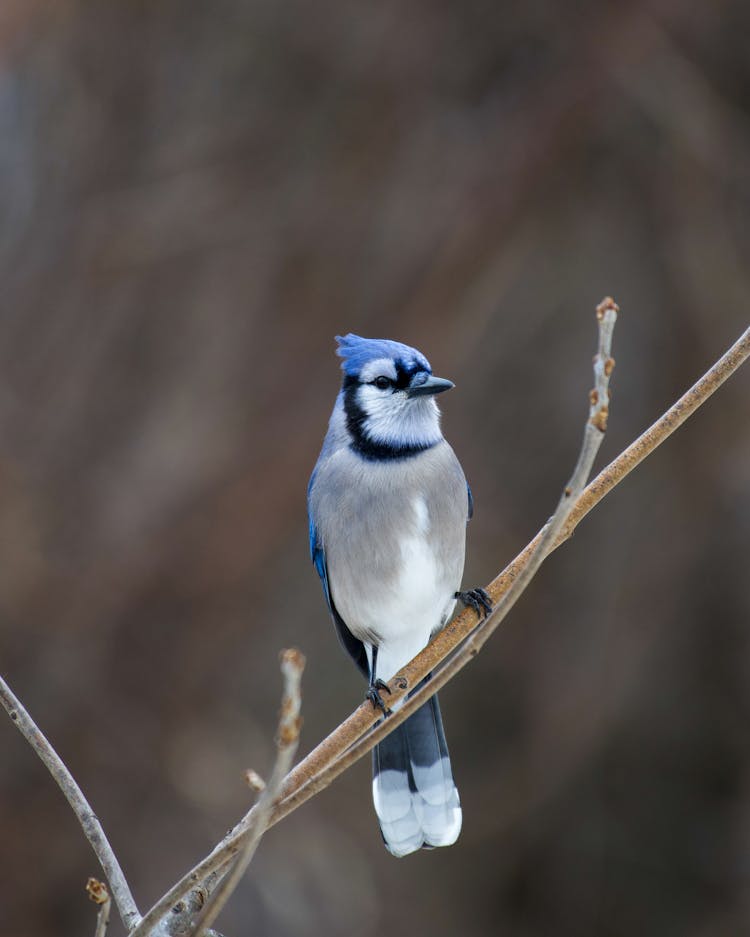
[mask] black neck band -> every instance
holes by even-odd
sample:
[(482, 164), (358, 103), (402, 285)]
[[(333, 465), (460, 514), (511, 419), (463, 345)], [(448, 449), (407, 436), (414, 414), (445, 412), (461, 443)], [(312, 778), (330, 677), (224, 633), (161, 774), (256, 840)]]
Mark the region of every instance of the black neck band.
[(360, 385), (356, 378), (348, 376), (344, 379), (343, 389), (344, 393), (344, 406), (347, 422), (347, 428), (351, 437), (350, 447), (363, 458), (373, 461), (382, 461), (403, 459), (412, 457), (433, 447), (437, 442), (410, 444), (400, 444), (396, 445), (373, 440), (366, 432), (365, 427), (367, 416), (357, 399), (357, 390)]

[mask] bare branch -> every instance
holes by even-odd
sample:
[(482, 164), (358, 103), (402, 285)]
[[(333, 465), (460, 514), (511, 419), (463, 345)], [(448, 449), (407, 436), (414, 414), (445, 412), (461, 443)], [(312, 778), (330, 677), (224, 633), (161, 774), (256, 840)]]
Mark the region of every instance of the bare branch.
[(45, 765), (69, 802), (95, 853), (108, 881), (123, 924), (129, 930), (139, 922), (140, 915), (119, 863), (100, 823), (75, 780), (59, 756), (2, 677), (0, 675), (0, 700), (12, 720)]
[[(589, 484), (577, 499), (571, 494), (572, 509), (549, 549), (553, 550), (568, 538), (586, 514), (634, 468), (650, 454), (727, 380), (750, 355), (750, 332), (749, 328), (696, 384)], [(274, 809), (270, 824), (274, 824), (326, 786), (357, 757), (362, 755), (405, 717), (410, 700), (358, 745), (380, 717), (369, 702), (363, 703), (290, 772), (283, 785), (283, 799)], [(450, 622), (429, 645), (391, 680), (391, 703), (400, 699), (452, 654), (474, 632), (479, 648), (499, 622), (497, 616), (478, 623), (478, 615), (468, 607)], [(132, 937), (144, 937), (166, 911), (212, 874), (225, 867), (238, 852), (252, 827), (256, 804), (214, 850), (173, 886), (145, 917)], [(485, 588), (497, 607), (526, 567), (548, 530), (546, 525), (514, 560)], [(419, 706), (428, 691), (438, 688), (434, 681), (413, 697)], [(612, 369), (605, 359), (605, 369)], [(341, 757), (351, 749), (351, 756)]]
[(111, 906), (111, 898), (106, 887), (103, 883), (92, 877), (87, 880), (86, 890), (90, 899), (99, 906), (95, 933), (95, 937), (105, 937), (110, 918)]
[[(132, 933), (130, 937), (146, 937), (152, 933), (173, 934), (178, 927), (182, 934), (198, 910), (200, 915), (190, 932), (194, 937), (205, 933), (236, 887), (250, 862), (260, 839), (268, 825), (285, 777), (292, 763), (296, 751), (301, 723), (300, 715), (301, 701), (300, 683), (306, 660), (297, 649), (282, 651), (281, 664), (284, 686), (277, 739), (277, 756), (271, 777), (262, 790), (261, 797), (242, 821), (244, 835), (241, 843), (233, 840), (226, 846), (231, 834), (212, 852), (213, 861), (210, 868), (193, 870), (164, 895), (146, 914)], [(216, 887), (215, 881), (206, 881), (211, 876), (219, 877), (225, 871), (227, 877)], [(189, 892), (195, 899), (182, 908), (178, 905)], [(255, 772), (250, 772), (255, 785), (259, 779)], [(235, 863), (230, 871), (226, 871), (233, 859)], [(166, 926), (159, 927), (160, 922), (166, 918)]]
[(254, 813), (253, 824), (233, 865), (211, 896), (191, 933), (193, 937), (202, 937), (221, 911), (242, 879), (262, 837), (269, 824), (274, 804), (280, 792), (285, 777), (291, 766), (297, 749), (301, 724), (301, 679), (305, 664), (305, 657), (296, 648), (281, 652), (281, 669), (284, 680), (284, 685), (279, 724), (276, 740), (277, 754), (272, 774), (260, 797)]
[(594, 478), (581, 495), (555, 547), (569, 538), (580, 521), (628, 474), (658, 447), (696, 411), (745, 361), (750, 355), (750, 328), (748, 328), (716, 363), (654, 423)]
[(110, 918), (111, 906), (111, 898), (108, 896), (106, 900), (102, 905), (98, 913), (95, 933), (95, 937), (105, 937)]

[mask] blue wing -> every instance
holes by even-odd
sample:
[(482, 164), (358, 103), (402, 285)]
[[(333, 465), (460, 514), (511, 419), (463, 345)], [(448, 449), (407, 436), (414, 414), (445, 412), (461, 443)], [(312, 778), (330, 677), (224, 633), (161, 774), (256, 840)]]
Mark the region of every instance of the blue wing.
[(315, 470), (309, 482), (307, 494), (309, 529), (310, 556), (321, 581), (326, 602), (333, 618), (340, 642), (346, 651), (366, 677), (369, 677), (369, 668), (363, 643), (354, 637), (339, 614), (331, 598), (328, 577), (324, 548), (319, 538), (310, 504), (310, 493), (315, 477)]
[(309, 541), (311, 557), (313, 563), (322, 583), (325, 598), (329, 608), (333, 612), (330, 595), (324, 549), (318, 537), (314, 519), (312, 513), (310, 501), (310, 495), (316, 474), (313, 470), (308, 486), (307, 493), (307, 501), (309, 528)]
[(333, 611), (330, 596), (324, 550), (318, 539), (315, 524), (311, 515), (309, 515), (309, 531), (311, 558), (317, 572), (321, 580), (325, 598), (330, 610)]
[(468, 506), (468, 510), (467, 521), (472, 519), (474, 511), (474, 503), (472, 493), (469, 485), (467, 481)]

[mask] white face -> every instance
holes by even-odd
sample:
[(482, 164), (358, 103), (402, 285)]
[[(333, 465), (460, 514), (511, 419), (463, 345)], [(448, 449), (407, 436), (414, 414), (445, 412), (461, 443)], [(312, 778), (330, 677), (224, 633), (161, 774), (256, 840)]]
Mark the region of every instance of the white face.
[(359, 377), (361, 384), (357, 392), (357, 401), (367, 417), (362, 427), (373, 442), (398, 446), (413, 446), (432, 445), (442, 438), (439, 421), (440, 416), (438, 407), (432, 396), (408, 396), (407, 391), (394, 386), (398, 376), (394, 362), (390, 359), (381, 359), (368, 363), (362, 370)]

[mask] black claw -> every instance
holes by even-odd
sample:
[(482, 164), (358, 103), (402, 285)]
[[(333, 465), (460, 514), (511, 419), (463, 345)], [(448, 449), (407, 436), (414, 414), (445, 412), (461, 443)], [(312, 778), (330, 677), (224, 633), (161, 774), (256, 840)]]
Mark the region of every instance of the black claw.
[(491, 599), (487, 592), (481, 588), (476, 588), (461, 592), (456, 592), (454, 596), (465, 605), (472, 608), (481, 618), (486, 618), (492, 610), (493, 607)]
[(385, 716), (388, 710), (380, 694), (381, 689), (390, 695), (391, 691), (389, 685), (381, 679), (378, 678), (371, 683), (366, 694), (366, 699), (370, 701), (375, 708), (380, 708)]
[(493, 604), (490, 595), (482, 588), (478, 588), (474, 591), (478, 594), (480, 602), (485, 610), (486, 614), (490, 614), (493, 609)]

